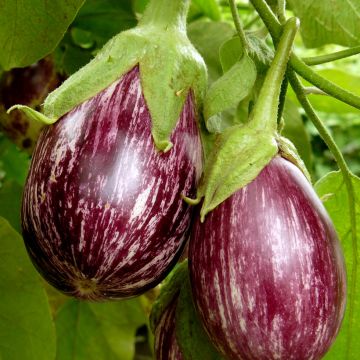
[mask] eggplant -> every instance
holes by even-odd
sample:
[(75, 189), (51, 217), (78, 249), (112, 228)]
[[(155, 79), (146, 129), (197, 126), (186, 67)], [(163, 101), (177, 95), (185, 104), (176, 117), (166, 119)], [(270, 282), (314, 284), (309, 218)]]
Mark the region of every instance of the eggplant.
[(155, 341), (154, 339), (155, 347), (155, 352), (156, 360), (183, 360), (184, 358), (179, 347), (176, 337), (176, 328), (175, 324), (176, 314), (176, 309), (178, 300), (178, 296), (175, 296), (173, 300), (167, 307), (164, 311), (161, 316), (158, 324), (155, 330)]
[(290, 360), (318, 360), (326, 353), (338, 333), (344, 314), (346, 298), (346, 275), (344, 261), (335, 229), (320, 200), (303, 174), (295, 165), (280, 156), (276, 156), (253, 181), (233, 194), (207, 215), (203, 224), (199, 220), (195, 223), (190, 241), (189, 256), (190, 275), (194, 300), (204, 326), (216, 348), (228, 359), (255, 360), (283, 359)]
[(202, 169), (202, 150), (197, 123), (193, 94), (189, 91), (176, 126), (171, 135), (172, 148), (166, 152), (161, 152), (156, 149), (152, 135), (151, 116), (143, 95), (138, 65), (100, 93), (76, 107), (42, 132), (33, 157), (23, 196), (22, 215), (23, 234), (26, 247), (35, 266), (48, 282), (64, 293), (86, 299), (122, 298), (141, 294), (161, 281), (180, 257), (187, 236), (193, 210), (182, 200), (182, 195), (193, 195)]

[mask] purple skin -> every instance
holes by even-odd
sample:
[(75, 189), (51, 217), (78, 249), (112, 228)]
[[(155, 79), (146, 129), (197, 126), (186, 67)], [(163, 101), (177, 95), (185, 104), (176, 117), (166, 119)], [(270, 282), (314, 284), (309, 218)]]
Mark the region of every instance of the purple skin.
[(151, 118), (142, 93), (138, 67), (136, 67), (118, 81), (94, 97), (77, 107), (43, 132), (35, 150), (23, 197), (22, 220), (24, 240), (31, 258), (38, 270), (49, 283), (64, 293), (85, 299), (120, 298), (135, 296), (144, 292), (159, 283), (167, 274), (180, 256), (187, 236), (193, 210), (182, 200), (181, 195), (195, 196), (195, 188), (202, 169), (202, 151), (192, 94), (189, 94), (171, 139), (174, 145), (167, 153), (157, 152), (151, 133)]
[(190, 239), (189, 260), (192, 287), (195, 303), (204, 325), (213, 343), (227, 359), (255, 360), (309, 360), (320, 359), (332, 344), (339, 330), (345, 310), (346, 294), (346, 274), (343, 257), (335, 230), (321, 202), (304, 176), (296, 166), (283, 158), (275, 157), (263, 170), (254, 181), (228, 198), (207, 216), (204, 223), (196, 222)]
[(183, 360), (184, 358), (181, 352), (176, 339), (175, 328), (175, 319), (177, 300), (177, 295), (175, 298), (164, 311), (158, 324), (155, 331), (155, 340), (154, 338), (156, 360)]

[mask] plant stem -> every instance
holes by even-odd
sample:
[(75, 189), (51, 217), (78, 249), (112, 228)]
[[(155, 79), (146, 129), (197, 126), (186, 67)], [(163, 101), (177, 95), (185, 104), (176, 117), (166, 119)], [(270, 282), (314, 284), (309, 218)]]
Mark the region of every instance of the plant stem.
[(235, 26), (236, 29), (241, 42), (244, 49), (245, 54), (247, 54), (249, 49), (249, 44), (242, 26), (235, 0), (229, 0), (229, 4), (230, 6), (233, 19)]
[(279, 101), (279, 97), (284, 76), (295, 36), (299, 26), (298, 18), (290, 18), (284, 26), (284, 30), (276, 50), (274, 58), (267, 73), (255, 105), (252, 111), (250, 123), (254, 128), (261, 128), (276, 131), (277, 127), (277, 120)]
[(285, 77), (281, 85), (281, 87), (279, 99), (278, 113), (277, 118), (277, 123), (280, 124), (285, 105), (286, 96), (288, 85), (288, 81), (286, 77)]
[[(249, 10), (250, 10), (250, 8), (248, 4), (241, 3), (237, 3), (239, 4), (236, 4), (236, 6), (238, 9)], [(228, 0), (221, 0), (219, 4), (221, 6), (229, 6)]]
[(176, 28), (185, 32), (186, 30), (186, 18), (188, 11), (190, 0), (150, 0), (140, 21), (138, 25), (156, 24), (157, 26), (161, 26), (165, 30), (169, 28)]
[(303, 60), (308, 66), (322, 64), (335, 61), (341, 59), (349, 57), (356, 55), (360, 53), (360, 46), (356, 46), (348, 49), (336, 52), (329, 54), (313, 57), (302, 58), (302, 62)]
[(280, 22), (282, 23), (286, 22), (286, 0), (278, 0), (278, 17)]
[[(356, 108), (360, 109), (360, 97), (351, 92), (344, 89), (319, 75), (315, 72), (298, 57), (293, 53), (290, 58), (290, 64), (293, 69), (306, 80), (309, 82), (335, 98)], [(276, 44), (281, 34), (281, 25), (278, 20), (264, 0), (250, 0), (250, 1), (262, 19), (264, 23), (269, 30), (275, 44)]]
[(288, 70), (288, 78), (300, 103), (311, 120), (317, 129), (320, 135), (332, 153), (341, 171), (348, 195), (348, 204), (349, 208), (351, 229), (352, 247), (353, 251), (352, 256), (352, 276), (350, 288), (351, 288), (350, 295), (351, 293), (349, 315), (349, 330), (347, 339), (348, 343), (347, 350), (347, 358), (349, 358), (349, 352), (351, 340), (351, 329), (353, 325), (354, 317), (354, 305), (357, 282), (358, 252), (357, 241), (355, 197), (352, 179), (353, 175), (348, 167), (342, 154), (328, 130), (316, 113), (310, 102), (307, 98), (301, 83), (293, 70)]
[(316, 87), (303, 87), (304, 93), (307, 95), (311, 94), (322, 95), (326, 96), (329, 95), (325, 93), (321, 90)]

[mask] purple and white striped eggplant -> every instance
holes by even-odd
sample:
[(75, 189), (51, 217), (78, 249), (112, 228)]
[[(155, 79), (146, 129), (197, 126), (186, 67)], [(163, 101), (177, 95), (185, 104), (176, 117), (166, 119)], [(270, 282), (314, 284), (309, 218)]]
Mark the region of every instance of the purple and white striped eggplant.
[(206, 68), (204, 62), (186, 36), (186, 22), (189, 0), (150, 0), (142, 19), (135, 28), (122, 32), (110, 40), (91, 62), (70, 77), (46, 98), (41, 113), (25, 105), (16, 105), (8, 110), (20, 109), (31, 118), (52, 125), (44, 130), (35, 150), (23, 197), (22, 221), (25, 244), (36, 267), (49, 282), (64, 293), (83, 298), (95, 299), (128, 297), (141, 294), (161, 281), (176, 262), (182, 251), (190, 224), (192, 209), (183, 201), (182, 196), (193, 196), (202, 168), (202, 150), (196, 117), (206, 88)]
[(158, 324), (155, 330), (154, 338), (155, 352), (156, 360), (183, 360), (184, 358), (179, 347), (176, 337), (176, 328), (175, 324), (176, 314), (176, 308), (178, 299), (177, 295), (173, 300), (167, 307), (162, 314)]
[(42, 133), (35, 151), (23, 198), (22, 215), (23, 233), (26, 246), (34, 263), (43, 276), (54, 286), (65, 293), (84, 298), (125, 297), (142, 293), (162, 280), (181, 254), (191, 219), (191, 208), (181, 199), (181, 194), (194, 194), (197, 181), (201, 171), (202, 152), (192, 95), (189, 93), (178, 123), (171, 136), (173, 148), (164, 154), (155, 149), (151, 133), (151, 118), (142, 93), (138, 67), (136, 67), (118, 81), (96, 96), (80, 105)]
[(344, 313), (346, 294), (346, 277), (343, 257), (335, 230), (321, 202), (302, 172), (289, 161), (277, 156), (271, 161), (251, 183), (236, 192), (207, 215), (204, 223), (197, 221), (193, 230), (189, 251), (190, 273), (195, 304), (208, 334), (216, 347), (227, 359), (246, 360), (311, 360), (320, 359), (330, 347), (339, 330)]

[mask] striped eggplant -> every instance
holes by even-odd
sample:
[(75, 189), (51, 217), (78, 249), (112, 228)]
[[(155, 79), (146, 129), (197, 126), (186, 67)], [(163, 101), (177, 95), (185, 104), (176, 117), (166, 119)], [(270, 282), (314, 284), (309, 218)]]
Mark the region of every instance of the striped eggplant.
[(155, 352), (156, 360), (183, 360), (184, 358), (177, 342), (176, 335), (175, 317), (176, 313), (176, 309), (178, 297), (176, 295), (173, 300), (167, 307), (162, 314), (154, 333), (155, 339), (154, 338)]
[(149, 319), (150, 327), (154, 335), (154, 352), (157, 360), (171, 360), (194, 359), (219, 360), (223, 359), (220, 355), (214, 348), (203, 327), (195, 309), (192, 298), (187, 258), (175, 267), (162, 285), (160, 295), (153, 304)]
[(165, 277), (180, 256), (188, 233), (192, 212), (191, 208), (183, 201), (182, 196), (193, 196), (202, 168), (202, 150), (197, 120), (197, 116), (206, 86), (206, 71), (205, 64), (188, 39), (186, 33), (186, 22), (189, 0), (151, 0), (140, 22), (135, 28), (122, 32), (110, 40), (91, 62), (70, 77), (47, 97), (40, 112), (23, 105), (14, 106), (8, 110), (21, 109), (31, 118), (50, 125), (43, 131), (35, 150), (24, 192), (22, 208), (22, 222), (25, 245), (35, 266), (48, 282), (66, 294), (89, 299), (122, 298), (138, 295), (155, 286)]
[(142, 92), (137, 66), (118, 81), (91, 99), (78, 106), (53, 125), (45, 129), (35, 150), (23, 197), (22, 216), (23, 233), (26, 246), (34, 263), (43, 276), (54, 286), (65, 293), (84, 298), (127, 297), (142, 293), (163, 279), (182, 251), (191, 217), (191, 209), (181, 198), (181, 194), (194, 194), (197, 180), (201, 171), (202, 153), (192, 94), (189, 93), (178, 123), (171, 137), (173, 148), (164, 154), (155, 150), (151, 132), (151, 119)]
[(195, 304), (204, 325), (215, 346), (227, 359), (246, 360), (311, 360), (320, 359), (330, 347), (338, 332), (344, 314), (346, 294), (346, 277), (343, 257), (334, 227), (317, 195), (301, 171), (293, 164), (284, 158), (277, 156), (266, 166), (256, 178), (245, 187), (237, 191), (206, 216), (205, 223), (196, 221), (190, 242), (189, 257), (190, 274)]

